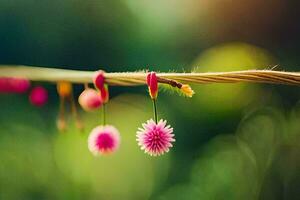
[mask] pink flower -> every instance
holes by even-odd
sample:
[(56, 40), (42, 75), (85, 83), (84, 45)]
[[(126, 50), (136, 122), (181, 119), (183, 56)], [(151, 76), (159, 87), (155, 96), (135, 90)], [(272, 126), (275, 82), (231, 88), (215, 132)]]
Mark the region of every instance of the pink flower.
[(29, 97), (29, 99), (32, 105), (39, 107), (40, 107), (46, 104), (48, 100), (48, 94), (47, 90), (43, 87), (39, 86), (37, 86), (31, 90)]
[(100, 95), (96, 90), (92, 89), (85, 89), (80, 95), (78, 101), (82, 108), (86, 111), (92, 111), (100, 107), (102, 104)]
[(147, 153), (152, 156), (156, 156), (164, 154), (164, 153), (169, 151), (169, 148), (173, 146), (171, 143), (175, 141), (173, 132), (173, 128), (169, 127), (171, 126), (169, 125), (166, 126), (167, 121), (162, 119), (156, 124), (152, 119), (147, 121), (147, 123), (142, 124), (143, 128), (139, 128), (137, 132), (137, 137), (138, 145), (142, 147), (140, 148), (146, 152)]
[(26, 79), (22, 78), (7, 78), (3, 77), (5, 78), (0, 78), (0, 92), (9, 93), (23, 93), (27, 92), (27, 91), (30, 87), (30, 81)]
[(9, 82), (10, 82), (10, 86), (12, 90), (12, 92), (19, 93), (25, 93), (30, 87), (30, 81), (26, 79), (22, 78), (11, 78)]
[(150, 96), (152, 99), (156, 99), (158, 94), (158, 84), (157, 77), (155, 72), (150, 72), (147, 76), (147, 83), (149, 91)]
[(104, 126), (98, 126), (92, 130), (89, 136), (88, 141), (88, 147), (91, 152), (95, 155), (104, 155), (109, 154), (114, 152), (119, 148), (120, 142), (120, 135), (118, 130), (114, 127), (110, 125), (106, 125)]

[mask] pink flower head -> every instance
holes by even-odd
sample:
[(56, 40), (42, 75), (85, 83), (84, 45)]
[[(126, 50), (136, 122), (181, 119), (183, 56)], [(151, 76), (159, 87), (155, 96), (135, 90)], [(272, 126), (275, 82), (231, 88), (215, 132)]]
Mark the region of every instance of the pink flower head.
[(152, 99), (156, 99), (158, 94), (158, 84), (157, 77), (155, 72), (150, 72), (147, 76), (147, 83), (149, 91), (150, 96)]
[(100, 95), (96, 90), (92, 89), (85, 89), (80, 95), (78, 101), (82, 108), (86, 111), (92, 111), (100, 107), (102, 104)]
[(164, 153), (169, 151), (169, 148), (173, 146), (171, 143), (175, 141), (173, 132), (173, 128), (169, 125), (166, 126), (167, 121), (162, 119), (156, 124), (153, 119), (149, 119), (146, 123), (142, 124), (143, 128), (139, 128), (137, 132), (137, 137), (138, 145), (142, 147), (140, 148), (146, 152), (147, 153), (152, 156), (158, 156), (164, 154)]
[(91, 152), (95, 155), (106, 155), (114, 152), (119, 148), (120, 142), (120, 134), (118, 130), (113, 126), (109, 125), (104, 125), (106, 126), (98, 126), (92, 130), (89, 136), (88, 141), (88, 147)]
[(32, 105), (39, 107), (40, 107), (46, 104), (48, 100), (48, 94), (47, 90), (43, 87), (39, 86), (37, 86), (33, 88), (30, 93), (29, 98), (30, 101)]

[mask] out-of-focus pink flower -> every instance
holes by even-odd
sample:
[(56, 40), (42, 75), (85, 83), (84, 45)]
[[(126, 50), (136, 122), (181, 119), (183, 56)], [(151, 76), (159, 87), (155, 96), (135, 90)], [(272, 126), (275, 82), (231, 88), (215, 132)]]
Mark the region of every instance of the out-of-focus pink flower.
[(82, 108), (86, 111), (92, 111), (97, 109), (102, 105), (101, 98), (99, 92), (98, 92), (94, 89), (88, 88), (90, 89), (85, 89), (80, 95), (78, 101)]
[(158, 84), (157, 77), (155, 72), (150, 72), (147, 76), (147, 83), (149, 91), (150, 96), (152, 99), (156, 99), (158, 94)]
[(46, 89), (44, 87), (40, 86), (37, 86), (33, 88), (30, 93), (29, 98), (30, 101), (32, 105), (39, 107), (40, 107), (46, 104), (48, 100), (48, 93)]
[(120, 142), (120, 134), (118, 130), (113, 126), (109, 125), (104, 125), (106, 126), (98, 126), (92, 130), (89, 136), (88, 141), (88, 147), (91, 152), (95, 155), (105, 155), (110, 154), (114, 152), (119, 148)]
[(26, 79), (22, 78), (0, 78), (0, 92), (11, 93), (25, 93), (30, 87), (30, 81)]
[(0, 92), (3, 93), (9, 92), (11, 89), (10, 90), (10, 85), (8, 79), (9, 78), (0, 78)]
[(25, 93), (30, 87), (30, 81), (26, 79), (20, 78), (11, 78), (10, 80), (10, 84), (13, 91), (13, 92), (18, 93)]
[(170, 149), (173, 145), (171, 143), (175, 141), (173, 132), (173, 128), (169, 125), (166, 126), (167, 121), (162, 119), (156, 124), (153, 119), (147, 121), (147, 123), (142, 124), (143, 128), (139, 128), (137, 132), (137, 137), (138, 145), (142, 147), (140, 148), (146, 152), (147, 153), (152, 156), (158, 156), (164, 154), (164, 153), (169, 151), (169, 147)]

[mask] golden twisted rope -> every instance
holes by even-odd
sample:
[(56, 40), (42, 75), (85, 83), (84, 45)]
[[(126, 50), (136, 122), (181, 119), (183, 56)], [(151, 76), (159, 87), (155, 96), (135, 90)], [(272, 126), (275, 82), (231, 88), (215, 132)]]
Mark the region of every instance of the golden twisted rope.
[[(193, 83), (197, 84), (218, 83), (235, 83), (242, 82), (265, 83), (277, 84), (300, 85), (300, 72), (288, 72), (268, 70), (246, 70), (244, 71), (218, 72), (208, 73), (157, 73), (157, 76), (161, 78), (168, 79), (190, 84)], [(85, 71), (38, 67), (0, 65), (0, 77), (22, 77), (34, 81), (45, 81), (52, 82), (67, 81), (73, 83), (91, 83), (94, 72), (92, 71)], [(124, 72), (120, 73), (105, 73), (106, 81), (109, 85), (126, 86), (133, 86), (146, 84), (146, 72)]]

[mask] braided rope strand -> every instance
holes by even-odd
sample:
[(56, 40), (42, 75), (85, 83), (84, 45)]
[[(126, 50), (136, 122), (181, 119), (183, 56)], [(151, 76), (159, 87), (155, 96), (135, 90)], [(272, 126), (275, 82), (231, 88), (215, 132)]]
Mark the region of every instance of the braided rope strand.
[[(290, 72), (267, 70), (247, 70), (243, 71), (220, 72), (204, 73), (157, 73), (157, 77), (178, 81), (183, 83), (194, 84), (225, 83), (236, 83), (243, 82), (262, 83), (279, 84), (296, 85), (300, 85), (300, 72)], [(72, 70), (53, 68), (22, 66), (12, 66), (2, 65), (0, 68), (0, 77), (19, 77), (26, 78), (33, 81), (45, 81), (50, 82), (67, 81), (73, 83), (91, 83), (94, 72), (92, 71), (86, 71)], [(116, 73), (105, 73), (106, 81), (109, 85), (122, 86), (134, 86), (146, 84), (146, 72), (121, 72)]]

